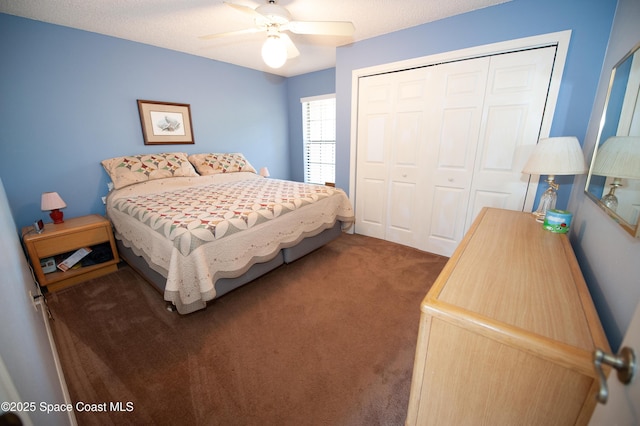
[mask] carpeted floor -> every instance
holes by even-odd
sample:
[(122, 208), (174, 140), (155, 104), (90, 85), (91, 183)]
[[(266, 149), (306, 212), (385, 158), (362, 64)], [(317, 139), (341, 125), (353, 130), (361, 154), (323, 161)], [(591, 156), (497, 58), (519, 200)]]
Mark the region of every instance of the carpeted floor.
[[(399, 245), (359, 235), (343, 235), (337, 240), (290, 265), (285, 265), (213, 302), (204, 310), (185, 316), (166, 310), (162, 297), (125, 264), (115, 273), (47, 296), (53, 317), (52, 326), (72, 400), (92, 404), (108, 412), (75, 412), (80, 425), (136, 424), (183, 425), (402, 425), (405, 420), (420, 312), (420, 302), (448, 259)], [(120, 401), (123, 411), (111, 410)]]

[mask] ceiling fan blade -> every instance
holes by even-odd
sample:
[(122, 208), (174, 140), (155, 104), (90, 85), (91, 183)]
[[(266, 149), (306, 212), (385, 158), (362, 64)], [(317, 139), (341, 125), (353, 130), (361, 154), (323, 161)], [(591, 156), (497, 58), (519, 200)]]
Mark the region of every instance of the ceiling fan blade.
[(284, 41), (287, 51), (287, 58), (289, 59), (294, 58), (300, 55), (300, 53), (295, 45), (288, 35), (280, 32), (279, 37)]
[(222, 33), (213, 34), (201, 36), (198, 37), (203, 40), (209, 40), (213, 39), (239, 35), (246, 34), (250, 34), (265, 31), (265, 29), (258, 28), (252, 28), (241, 30)]
[(232, 3), (233, 2), (224, 1), (223, 3), (239, 11), (250, 15), (254, 18), (263, 17), (263, 15), (259, 13), (254, 9), (250, 7), (243, 5)]
[(353, 35), (355, 28), (352, 22), (344, 21), (291, 21), (282, 28), (297, 34), (331, 35), (340, 36), (349, 36)]

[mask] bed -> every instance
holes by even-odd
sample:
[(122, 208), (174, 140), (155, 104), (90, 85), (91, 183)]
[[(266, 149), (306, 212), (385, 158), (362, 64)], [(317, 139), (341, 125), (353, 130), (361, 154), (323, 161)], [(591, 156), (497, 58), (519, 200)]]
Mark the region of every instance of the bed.
[(241, 153), (211, 153), (207, 154), (161, 153), (112, 158), (101, 162), (115, 186), (106, 199), (106, 212), (113, 225), (121, 257), (156, 287), (181, 315), (205, 308), (208, 301), (221, 296), (285, 263), (290, 263), (336, 238), (351, 225), (354, 219), (352, 206), (343, 190), (328, 186), (265, 178), (259, 175)]

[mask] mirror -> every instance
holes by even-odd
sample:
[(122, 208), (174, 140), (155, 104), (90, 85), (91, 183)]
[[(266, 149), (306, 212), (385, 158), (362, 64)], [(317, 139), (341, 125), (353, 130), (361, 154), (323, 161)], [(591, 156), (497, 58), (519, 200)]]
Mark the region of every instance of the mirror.
[(640, 238), (640, 82), (640, 43), (613, 68), (599, 132), (598, 140), (593, 155), (585, 189), (586, 194), (602, 208), (629, 233), (636, 238)]

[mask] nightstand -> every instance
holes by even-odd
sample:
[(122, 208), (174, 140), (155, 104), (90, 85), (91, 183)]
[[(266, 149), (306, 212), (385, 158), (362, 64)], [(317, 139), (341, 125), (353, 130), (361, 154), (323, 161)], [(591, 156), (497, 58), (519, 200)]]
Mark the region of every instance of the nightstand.
[[(37, 233), (31, 226), (22, 228), (22, 238), (30, 259), (36, 278), (41, 286), (50, 291), (55, 291), (84, 281), (102, 276), (116, 271), (119, 258), (110, 222), (101, 215), (89, 215), (68, 219), (60, 224), (46, 223), (41, 233)], [(86, 260), (79, 262), (80, 266), (63, 272), (58, 269), (45, 274), (40, 260), (57, 257), (56, 264), (77, 250), (84, 247), (90, 247), (103, 256), (96, 257), (95, 261)]]

